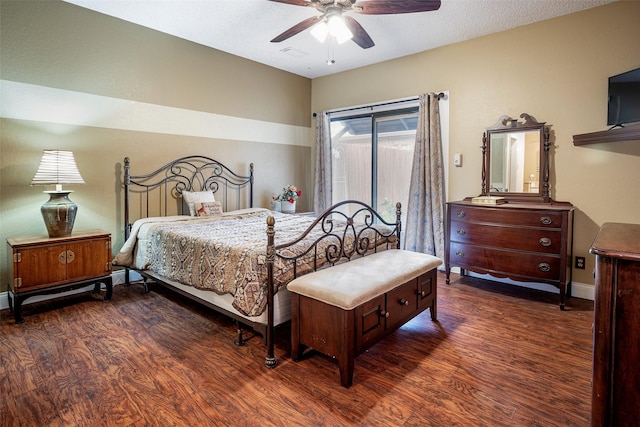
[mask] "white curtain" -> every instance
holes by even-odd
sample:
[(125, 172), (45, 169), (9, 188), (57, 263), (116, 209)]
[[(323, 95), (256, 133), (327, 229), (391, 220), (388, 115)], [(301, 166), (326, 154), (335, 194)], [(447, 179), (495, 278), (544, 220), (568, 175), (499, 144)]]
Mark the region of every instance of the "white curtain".
[(331, 173), (332, 169), (331, 148), (331, 140), (329, 115), (324, 111), (317, 114), (316, 121), (316, 152), (315, 171), (314, 194), (314, 212), (319, 215), (332, 205), (332, 178)]
[(407, 219), (405, 229), (405, 249), (430, 254), (444, 259), (444, 245), (445, 233), (444, 220), (445, 204), (443, 159), (438, 96), (432, 93), (420, 95), (419, 100), (419, 119), (416, 134), (416, 140), (410, 185), (409, 199), (407, 209)]

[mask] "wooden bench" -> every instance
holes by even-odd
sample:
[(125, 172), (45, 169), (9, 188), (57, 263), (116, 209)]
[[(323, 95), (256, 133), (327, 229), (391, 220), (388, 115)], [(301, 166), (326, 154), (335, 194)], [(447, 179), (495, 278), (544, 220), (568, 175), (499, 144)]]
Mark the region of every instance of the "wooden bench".
[(338, 360), (341, 383), (345, 388), (352, 384), (355, 357), (387, 335), (429, 307), (432, 321), (437, 319), (437, 266), (443, 263), (439, 258), (430, 255), (397, 249), (392, 249), (373, 254), (298, 277), (287, 285), (292, 294), (292, 357), (294, 361), (299, 361), (305, 349), (313, 349)]

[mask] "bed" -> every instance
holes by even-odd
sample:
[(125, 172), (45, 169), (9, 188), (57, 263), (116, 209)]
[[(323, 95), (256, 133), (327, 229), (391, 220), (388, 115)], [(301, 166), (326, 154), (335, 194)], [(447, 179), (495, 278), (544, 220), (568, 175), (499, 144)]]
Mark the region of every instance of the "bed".
[(114, 259), (114, 264), (125, 268), (126, 283), (130, 283), (130, 270), (142, 275), (145, 292), (149, 281), (170, 289), (234, 319), (238, 325), (237, 345), (243, 344), (242, 325), (247, 326), (263, 336), (267, 350), (265, 365), (273, 368), (277, 363), (274, 353), (274, 328), (291, 319), (291, 298), (285, 284), (300, 275), (383, 250), (400, 247), (400, 203), (386, 219), (368, 205), (352, 200), (338, 203), (317, 216), (285, 214), (254, 206), (254, 166), (250, 163), (248, 173), (237, 173), (212, 158), (197, 155), (176, 159), (147, 174), (135, 175), (131, 173), (131, 160), (124, 158), (124, 218), (125, 242)]

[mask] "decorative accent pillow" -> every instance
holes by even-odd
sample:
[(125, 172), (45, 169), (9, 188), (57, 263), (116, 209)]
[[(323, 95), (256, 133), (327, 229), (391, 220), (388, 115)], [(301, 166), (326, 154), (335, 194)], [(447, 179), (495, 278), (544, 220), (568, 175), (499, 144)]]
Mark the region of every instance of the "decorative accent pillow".
[(219, 215), (223, 214), (221, 202), (197, 202), (193, 204), (196, 211), (198, 217), (203, 216)]
[(184, 200), (188, 207), (190, 216), (196, 216), (196, 210), (193, 203), (200, 202), (198, 203), (209, 202), (215, 202), (214, 195), (212, 191), (201, 191), (197, 192), (187, 191), (183, 191), (182, 196)]

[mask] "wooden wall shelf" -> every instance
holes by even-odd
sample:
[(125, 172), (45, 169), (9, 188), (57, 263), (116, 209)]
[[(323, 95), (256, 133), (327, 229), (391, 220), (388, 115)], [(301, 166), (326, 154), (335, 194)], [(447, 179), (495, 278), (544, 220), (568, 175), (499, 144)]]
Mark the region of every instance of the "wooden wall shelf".
[(588, 144), (603, 143), (625, 141), (640, 141), (640, 125), (636, 125), (634, 126), (626, 127), (590, 133), (575, 135), (573, 137), (573, 142), (575, 146), (588, 145)]

